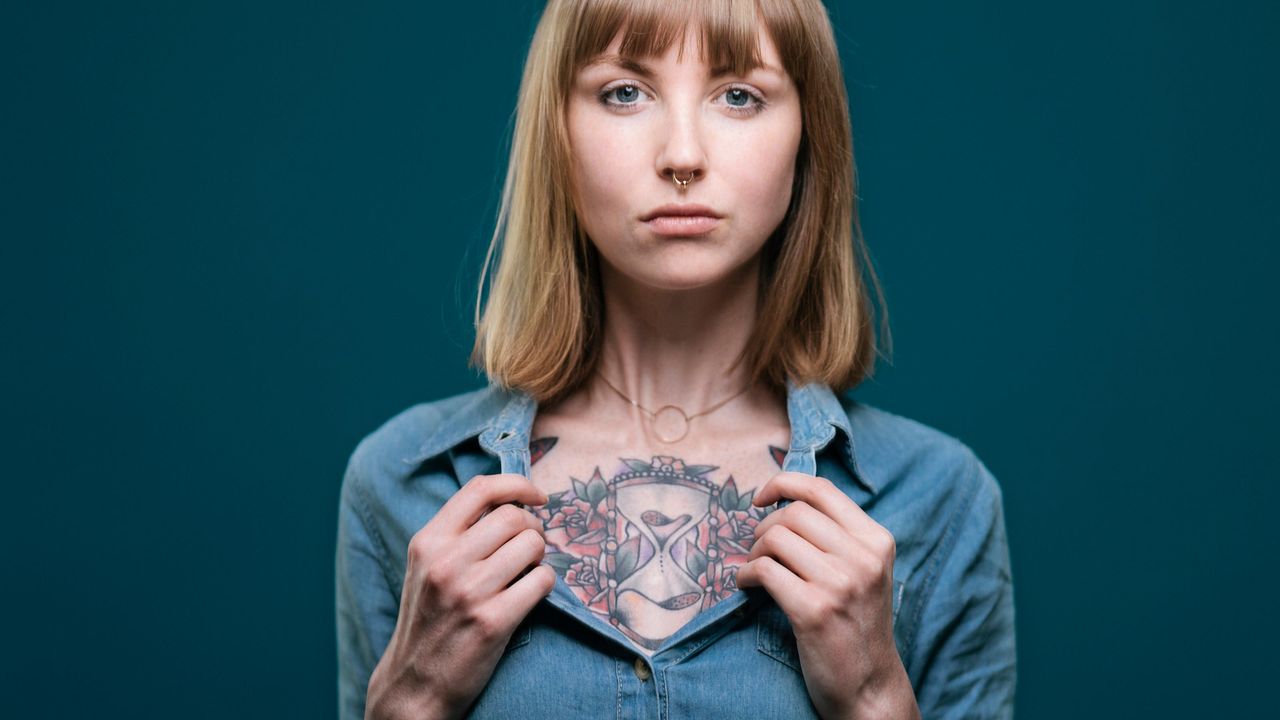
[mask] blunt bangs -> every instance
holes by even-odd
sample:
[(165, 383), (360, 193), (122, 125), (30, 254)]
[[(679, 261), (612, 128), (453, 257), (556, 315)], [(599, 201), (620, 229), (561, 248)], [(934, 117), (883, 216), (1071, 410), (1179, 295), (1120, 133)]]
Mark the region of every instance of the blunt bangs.
[(601, 57), (620, 35), (618, 54), (622, 59), (636, 62), (663, 56), (678, 40), (677, 59), (682, 62), (686, 48), (685, 40), (691, 26), (697, 29), (699, 59), (714, 70), (744, 75), (763, 65), (758, 42), (759, 24), (763, 23), (783, 59), (783, 69), (799, 87), (802, 83), (804, 46), (800, 24), (786, 1), (750, 0), (693, 1), (649, 0), (576, 0), (569, 36), (573, 38), (570, 51), (565, 54), (564, 90), (577, 71)]

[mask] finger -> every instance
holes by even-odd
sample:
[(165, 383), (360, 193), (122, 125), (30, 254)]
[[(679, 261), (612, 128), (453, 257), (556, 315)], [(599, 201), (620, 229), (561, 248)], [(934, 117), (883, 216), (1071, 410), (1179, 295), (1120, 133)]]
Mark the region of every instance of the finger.
[(507, 623), (513, 630), (541, 599), (549, 594), (554, 587), (557, 574), (552, 566), (539, 564), (517, 580), (508, 588), (497, 594), (482, 607), (493, 609), (506, 618)]
[(494, 509), (486, 514), (462, 534), (456, 552), (460, 560), (474, 562), (478, 562), (487, 559), (512, 538), (521, 532), (530, 529), (537, 531), (540, 537), (545, 535), (543, 522), (530, 511), (510, 504), (504, 504)]
[(750, 559), (767, 556), (775, 559), (804, 581), (821, 584), (840, 573), (832, 564), (827, 555), (784, 525), (779, 525), (755, 543), (751, 550)]
[(807, 595), (806, 583), (771, 556), (762, 556), (740, 566), (737, 573), (737, 583), (739, 587), (762, 586), (788, 616), (793, 617), (803, 611), (804, 599)]
[(549, 499), (523, 475), (508, 474), (478, 475), (467, 482), (445, 503), (432, 520), (430, 524), (438, 524), (441, 529), (454, 535), (460, 534), (472, 525), (491, 507), (512, 501), (535, 505), (545, 504)]
[(823, 552), (841, 556), (848, 552), (853, 541), (851, 537), (839, 524), (804, 501), (797, 501), (778, 511), (771, 513), (760, 522), (754, 530), (756, 539), (762, 537), (767, 530), (775, 524), (784, 525)]
[(494, 595), (505, 588), (524, 570), (540, 563), (544, 556), (546, 545), (540, 533), (526, 529), (517, 534), (506, 542), (488, 558), (473, 565), (471, 571), (474, 575), (475, 590), (483, 597)]
[(756, 506), (766, 506), (784, 497), (804, 501), (830, 518), (851, 534), (856, 535), (873, 531), (871, 525), (878, 525), (854, 502), (830, 481), (824, 478), (793, 472), (783, 472), (775, 475), (757, 492), (752, 501)]

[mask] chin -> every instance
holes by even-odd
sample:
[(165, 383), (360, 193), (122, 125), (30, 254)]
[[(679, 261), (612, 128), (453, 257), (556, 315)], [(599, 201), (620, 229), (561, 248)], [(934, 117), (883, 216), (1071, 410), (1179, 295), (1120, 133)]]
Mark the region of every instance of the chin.
[(699, 263), (672, 263), (659, 267), (646, 268), (641, 272), (632, 275), (636, 280), (655, 289), (670, 291), (693, 290), (723, 283), (732, 278), (734, 266), (729, 264), (717, 264), (713, 266)]
[(617, 263), (610, 262), (602, 254), (601, 259), (631, 282), (654, 290), (667, 291), (684, 291), (710, 287), (729, 282), (744, 271), (744, 267), (751, 258), (750, 254), (742, 255), (748, 248), (736, 248), (713, 242), (695, 242), (664, 240), (658, 247), (648, 246), (643, 251), (630, 253), (619, 258)]

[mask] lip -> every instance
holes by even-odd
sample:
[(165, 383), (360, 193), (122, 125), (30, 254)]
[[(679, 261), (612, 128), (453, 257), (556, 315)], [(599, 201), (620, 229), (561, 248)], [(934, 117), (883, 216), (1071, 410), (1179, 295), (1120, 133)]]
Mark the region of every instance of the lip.
[(665, 236), (694, 236), (706, 234), (717, 227), (722, 216), (710, 207), (698, 204), (665, 204), (643, 215), (641, 219), (655, 234)]
[(646, 221), (645, 224), (656, 234), (664, 236), (695, 236), (705, 234), (715, 229), (721, 220), (715, 217), (700, 215), (677, 216), (661, 215)]
[(702, 216), (712, 218), (718, 218), (723, 217), (713, 209), (707, 206), (698, 204), (666, 204), (654, 209), (639, 218), (646, 222), (658, 217)]

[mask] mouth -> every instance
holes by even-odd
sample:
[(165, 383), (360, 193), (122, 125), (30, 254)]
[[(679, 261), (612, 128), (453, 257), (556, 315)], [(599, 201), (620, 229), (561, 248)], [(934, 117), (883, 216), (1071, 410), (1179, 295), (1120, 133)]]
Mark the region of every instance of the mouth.
[(710, 232), (718, 226), (720, 219), (708, 216), (657, 216), (644, 223), (656, 234), (666, 236), (693, 236), (702, 235)]
[(655, 234), (666, 236), (695, 236), (705, 234), (715, 229), (722, 219), (720, 214), (705, 205), (664, 205), (645, 214), (641, 219)]

